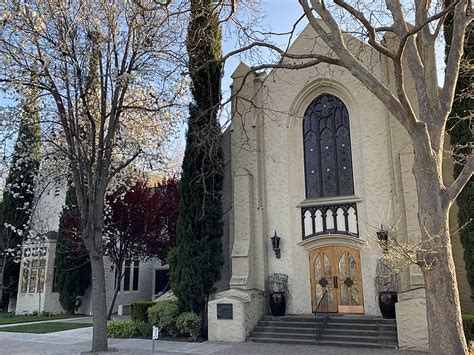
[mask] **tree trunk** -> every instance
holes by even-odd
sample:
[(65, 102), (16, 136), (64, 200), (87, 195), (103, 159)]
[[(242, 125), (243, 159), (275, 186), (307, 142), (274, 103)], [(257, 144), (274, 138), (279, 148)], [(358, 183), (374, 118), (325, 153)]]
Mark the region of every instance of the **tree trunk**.
[(430, 353), (443, 355), (447, 354), (454, 355), (458, 354), (463, 355), (468, 353), (467, 346), (464, 335), (463, 330), (459, 297), (450, 241), (448, 239), (448, 246), (444, 250), (440, 251), (437, 260), (437, 265), (431, 270), (424, 270), (426, 293), (427, 316), (429, 336)]
[(121, 268), (117, 268), (117, 276), (115, 280), (115, 287), (113, 297), (110, 304), (107, 316), (107, 320), (110, 320), (112, 315), (113, 310), (118, 293), (120, 286), (121, 281), (123, 276)]
[(111, 302), (109, 306), (108, 312), (107, 315), (107, 320), (111, 320), (111, 315), (112, 317), (113, 310), (118, 293), (119, 289), (118, 286), (116, 286), (114, 292)]
[(90, 258), (92, 275), (92, 288), (91, 292), (92, 300), (93, 326), (92, 351), (107, 351), (107, 318), (105, 282), (105, 273), (103, 260), (103, 256), (95, 256)]
[(418, 257), (426, 264), (423, 268), (425, 282), (427, 317), (429, 338), (430, 354), (451, 355), (463, 355), (468, 353), (466, 342), (464, 337), (458, 289), (450, 238), (448, 212), (451, 204), (444, 195), (441, 170), (433, 156), (417, 159), (416, 156), (413, 170), (417, 185), (419, 208), (418, 215), (422, 236), (423, 250)]
[[(4, 291), (4, 284), (3, 280), (4, 274), (5, 264), (6, 256), (1, 256), (2, 261), (1, 264), (2, 264), (0, 267), (0, 309), (2, 309), (2, 311), (6, 311), (3, 309), (5, 308), (4, 305), (3, 297)], [(7, 306), (7, 310), (5, 310), (8, 311), (8, 307)]]
[(199, 315), (201, 319), (201, 326), (200, 333), (201, 337), (205, 340), (208, 340), (208, 321), (207, 316), (208, 310), (207, 303), (208, 305), (207, 301), (204, 306), (201, 310)]

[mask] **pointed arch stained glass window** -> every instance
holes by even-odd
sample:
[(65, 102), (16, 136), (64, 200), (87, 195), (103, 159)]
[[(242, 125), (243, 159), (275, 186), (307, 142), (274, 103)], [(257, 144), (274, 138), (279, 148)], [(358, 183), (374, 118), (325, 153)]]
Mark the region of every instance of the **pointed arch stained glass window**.
[(347, 109), (342, 101), (333, 95), (327, 94), (321, 94), (308, 107), (304, 115), (303, 128), (306, 192), (306, 197), (311, 198), (354, 195), (352, 164), (349, 118)]

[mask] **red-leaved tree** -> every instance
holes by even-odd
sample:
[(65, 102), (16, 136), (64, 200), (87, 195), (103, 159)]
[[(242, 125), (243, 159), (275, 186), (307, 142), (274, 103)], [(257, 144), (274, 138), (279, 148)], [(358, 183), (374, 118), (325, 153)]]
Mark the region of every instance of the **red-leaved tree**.
[[(164, 261), (169, 251), (176, 243), (176, 226), (180, 196), (179, 191), (179, 180), (175, 177), (164, 180), (151, 187), (146, 180), (140, 180), (131, 187), (124, 186), (118, 189), (112, 194), (107, 197), (104, 232), (106, 255), (111, 262), (115, 271), (115, 285), (114, 294), (108, 312), (108, 319), (110, 319), (124, 273), (123, 267), (126, 260), (145, 260), (149, 258), (157, 258)], [(61, 255), (67, 255), (66, 260), (73, 260), (80, 255), (84, 255), (84, 250), (81, 234), (79, 213), (75, 202), (64, 212), (61, 218), (61, 235), (67, 242), (67, 250), (61, 250)], [(66, 273), (70, 275), (75, 266), (68, 265), (68, 269)], [(74, 301), (76, 294), (70, 296), (71, 292), (64, 292)], [(80, 261), (79, 266), (85, 264)], [(70, 280), (66, 274), (65, 279)]]
[(175, 178), (169, 178), (151, 187), (144, 181), (139, 181), (131, 188), (120, 188), (115, 193), (108, 197), (108, 210), (106, 214), (104, 234), (106, 238), (106, 254), (113, 264), (116, 271), (116, 275), (114, 295), (108, 311), (108, 318), (110, 319), (122, 278), (124, 274), (123, 265), (126, 260), (139, 259), (143, 260), (154, 257), (164, 261), (170, 249), (175, 246), (176, 238), (176, 224), (178, 216), (179, 196), (179, 181)]

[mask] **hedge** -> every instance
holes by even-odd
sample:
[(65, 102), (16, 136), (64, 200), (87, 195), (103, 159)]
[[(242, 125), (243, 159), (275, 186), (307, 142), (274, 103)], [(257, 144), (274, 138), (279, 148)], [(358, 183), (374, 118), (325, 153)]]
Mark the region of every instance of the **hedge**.
[(130, 320), (111, 320), (107, 325), (107, 335), (112, 338), (151, 338), (152, 329), (151, 325), (147, 323)]
[(155, 305), (156, 303), (152, 301), (148, 301), (138, 300), (140, 301), (136, 301), (132, 302), (131, 307), (131, 319), (134, 321), (139, 322), (143, 322), (148, 323), (148, 308), (149, 308)]

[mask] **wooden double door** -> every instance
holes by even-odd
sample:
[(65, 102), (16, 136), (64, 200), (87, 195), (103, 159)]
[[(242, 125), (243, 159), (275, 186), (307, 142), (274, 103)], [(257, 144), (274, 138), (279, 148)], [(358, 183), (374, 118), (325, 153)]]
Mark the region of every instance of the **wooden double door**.
[[(320, 311), (348, 313), (364, 313), (363, 302), (363, 295), (361, 274), (360, 255), (358, 250), (352, 248), (337, 246), (319, 248), (311, 251), (309, 255), (311, 283), (312, 307), (314, 313), (320, 304)], [(322, 299), (327, 290), (327, 295)]]

